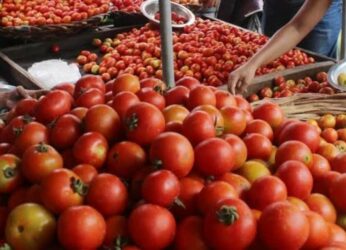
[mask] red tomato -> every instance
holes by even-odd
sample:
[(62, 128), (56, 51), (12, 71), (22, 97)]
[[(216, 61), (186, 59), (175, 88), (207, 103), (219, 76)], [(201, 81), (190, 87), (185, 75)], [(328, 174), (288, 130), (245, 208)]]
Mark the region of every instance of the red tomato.
[(242, 200), (235, 198), (230, 198), (220, 202), (212, 209), (208, 212), (203, 222), (203, 234), (208, 246), (214, 249), (246, 249), (254, 241), (256, 234), (256, 221), (249, 207)]
[(35, 184), (33, 185), (27, 189), (26, 194), (26, 202), (33, 203), (42, 204), (41, 195), (41, 188), (39, 184)]
[[(231, 171), (233, 169), (235, 161), (235, 154), (232, 147), (225, 140), (218, 138), (211, 138), (205, 140), (197, 145), (195, 148), (195, 158), (196, 156), (195, 165), (196, 169), (203, 174), (207, 176), (219, 176)], [(213, 165), (211, 168), (210, 166), (211, 161)]]
[(58, 169), (63, 167), (63, 160), (61, 156), (54, 148), (48, 145), (41, 143), (29, 147), (24, 153), (22, 159), (21, 170), (25, 178), (32, 183), (39, 183), (54, 170)]
[(235, 135), (231, 134), (225, 134), (223, 137), (225, 141), (229, 143), (231, 146), (233, 150), (235, 157), (235, 159), (234, 170), (239, 169), (245, 162), (247, 158), (247, 149), (245, 144), (242, 139)]
[(235, 97), (237, 104), (238, 108), (243, 109), (241, 110), (247, 111), (251, 113), (252, 113), (252, 108), (250, 104), (243, 97), (239, 95), (236, 95)]
[(107, 171), (118, 176), (122, 178), (131, 178), (137, 171), (143, 167), (146, 162), (146, 154), (144, 150), (137, 144), (133, 142), (127, 141), (123, 141), (116, 144), (109, 150), (107, 160)]
[(159, 79), (153, 78), (154, 77), (150, 78), (142, 79), (140, 82), (140, 87), (143, 88), (149, 87), (155, 90), (157, 90), (162, 91), (166, 89), (166, 86), (164, 82)]
[(309, 228), (310, 228), (309, 232), (309, 236), (303, 247), (307, 249), (320, 249), (325, 246), (327, 246), (330, 240), (331, 235), (329, 226), (322, 216), (317, 213), (310, 211), (305, 212), (305, 213), (309, 221)]
[(62, 115), (67, 113), (70, 112), (72, 104), (72, 98), (69, 94), (64, 91), (59, 90), (55, 90), (50, 92), (45, 96), (39, 100), (36, 106), (35, 111), (35, 116), (37, 120), (43, 123), (47, 123), (51, 122), (55, 119)]
[(95, 177), (90, 184), (86, 198), (87, 203), (99, 211), (103, 216), (108, 217), (114, 215), (118, 215), (122, 213), (125, 209), (127, 205), (128, 196), (126, 187), (118, 177), (114, 175), (103, 173)]
[(73, 172), (78, 175), (85, 184), (89, 185), (93, 179), (97, 176), (97, 172), (96, 168), (91, 165), (87, 164), (79, 164), (72, 169)]
[(327, 128), (323, 130), (321, 134), (321, 137), (327, 141), (329, 143), (333, 143), (337, 141), (338, 139), (338, 135), (337, 131), (333, 128)]
[(60, 117), (55, 121), (50, 129), (49, 140), (51, 145), (59, 149), (65, 149), (73, 146), (73, 145), (80, 136), (81, 134), (81, 120), (75, 116), (71, 114), (65, 114)]
[(322, 176), (326, 173), (330, 171), (331, 169), (330, 165), (327, 159), (322, 156), (318, 154), (313, 154), (313, 157), (312, 164), (309, 169), (311, 173), (314, 178), (318, 178)]
[(138, 77), (130, 74), (123, 74), (119, 76), (114, 80), (113, 81), (113, 94), (115, 95), (123, 91), (129, 91), (133, 93), (135, 93), (139, 91), (140, 89), (140, 83)]
[(0, 155), (2, 155), (8, 153), (9, 149), (10, 151), (11, 145), (8, 143), (0, 143)]
[(189, 97), (190, 89), (186, 88), (188, 87), (181, 86), (177, 86), (168, 90), (164, 95), (166, 103), (166, 107), (167, 106), (174, 104), (184, 105), (186, 104)]
[(135, 104), (139, 103), (139, 99), (134, 93), (127, 91), (122, 91), (115, 95), (113, 98), (111, 106), (119, 115), (122, 120), (123, 120), (126, 114), (127, 110)]
[(265, 161), (268, 160), (271, 154), (272, 150), (272, 144), (268, 138), (260, 134), (254, 134), (256, 133), (252, 134), (249, 134), (243, 138), (243, 140), (247, 148), (248, 159), (261, 159)]
[(20, 186), (22, 182), (22, 176), (20, 171), (19, 170), (20, 160), (17, 156), (10, 154), (2, 154), (4, 155), (0, 155), (0, 193), (2, 194), (6, 193), (10, 193), (12, 192)]
[(86, 132), (92, 132), (90, 131), (98, 132), (104, 136), (109, 142), (117, 138), (120, 133), (120, 129), (121, 123), (119, 116), (116, 111), (107, 105), (103, 104), (99, 104), (92, 107), (88, 110), (83, 120), (84, 128)]
[(103, 135), (97, 132), (89, 132), (82, 135), (76, 142), (73, 147), (73, 155), (75, 159), (78, 163), (82, 163), (89, 164), (97, 168), (102, 167), (105, 161), (107, 156), (108, 146), (107, 140), (105, 139)]
[(287, 189), (284, 182), (278, 178), (274, 176), (264, 176), (254, 181), (246, 195), (247, 198), (251, 207), (262, 211), (264, 209), (269, 205), (279, 201), (285, 201), (287, 198)]
[(203, 189), (204, 185), (202, 182), (191, 177), (185, 177), (181, 179), (180, 180), (180, 193), (178, 197), (178, 198), (184, 205), (184, 207), (178, 206), (174, 206), (173, 209), (175, 215), (179, 217), (183, 217), (191, 215), (196, 214), (197, 210), (197, 199), (198, 195), (201, 191)]
[(91, 88), (82, 93), (76, 100), (76, 106), (79, 107), (91, 108), (92, 107), (99, 104), (104, 104), (105, 102), (105, 95), (99, 89), (95, 88)]
[(309, 197), (312, 190), (313, 184), (313, 178), (308, 168), (301, 162), (293, 160), (289, 160), (280, 165), (276, 173), (276, 174), (285, 184), (287, 188), (288, 195), (296, 197), (304, 200)]
[(58, 238), (60, 243), (64, 248), (69, 249), (81, 250), (84, 249), (96, 249), (101, 246), (105, 237), (106, 233), (106, 224), (104, 219), (100, 213), (92, 207), (88, 206), (75, 206), (67, 209), (60, 217), (58, 221), (58, 225), (57, 229), (58, 233)]
[(316, 153), (321, 155), (326, 158), (329, 162), (332, 162), (335, 157), (340, 153), (337, 147), (330, 143), (326, 143), (321, 145), (320, 145)]
[(41, 196), (44, 206), (53, 212), (59, 214), (66, 210), (69, 207), (81, 205), (83, 202), (83, 198), (86, 193), (86, 187), (80, 178), (74, 173), (70, 170), (62, 168), (63, 169), (56, 169), (45, 178), (41, 181)]
[(211, 118), (211, 117), (207, 112), (203, 111), (196, 111), (191, 113), (184, 119), (183, 124), (183, 135), (194, 145), (196, 145), (204, 140), (208, 139), (209, 138), (215, 137), (216, 133), (214, 125), (214, 123)]
[(227, 182), (229, 184), (235, 189), (239, 197), (241, 197), (245, 192), (246, 191), (250, 189), (251, 185), (249, 181), (247, 179), (240, 175), (232, 173), (225, 173), (225, 174), (216, 178), (216, 180), (221, 181)]
[(162, 207), (156, 205), (150, 204), (145, 204), (139, 206), (132, 211), (129, 218), (129, 229), (130, 235), (133, 240), (140, 248), (147, 249), (163, 249), (169, 246), (173, 241), (175, 236), (176, 228), (176, 223), (174, 218), (170, 211)]
[[(337, 225), (333, 223), (329, 223), (330, 232), (331, 234), (330, 239), (330, 243), (340, 242), (341, 243), (346, 243), (346, 234), (344, 229)], [(346, 248), (342, 248), (342, 250), (344, 249)]]
[(312, 152), (316, 152), (319, 146), (320, 142), (320, 137), (318, 132), (315, 128), (314, 126), (304, 122), (296, 122), (290, 124), (282, 130), (279, 141), (281, 145), (284, 142), (293, 140), (300, 141), (307, 145), (311, 150)]
[(178, 200), (176, 200), (180, 192), (180, 187), (179, 182), (177, 178), (171, 171), (165, 170), (159, 170), (148, 175), (144, 180), (142, 187), (142, 196), (146, 202), (166, 207), (168, 207)]
[(341, 173), (334, 171), (330, 171), (317, 178), (315, 178), (314, 183), (314, 192), (316, 192), (329, 196), (330, 187), (333, 182), (341, 175)]
[(176, 84), (178, 86), (183, 86), (189, 88), (191, 90), (200, 85), (201, 83), (196, 79), (192, 77), (186, 76), (182, 78), (177, 81)]
[(148, 103), (140, 102), (130, 107), (125, 116), (125, 126), (127, 138), (141, 145), (146, 145), (151, 143), (158, 135), (164, 131), (165, 127), (165, 122), (164, 117), (160, 110), (153, 105)]
[(342, 173), (346, 173), (346, 153), (341, 153), (337, 155), (336, 155), (334, 159), (331, 162), (331, 166), (333, 171), (334, 171)]
[(155, 168), (160, 168), (172, 171), (176, 176), (180, 178), (185, 176), (189, 174), (192, 169), (194, 162), (194, 153), (193, 148), (190, 142), (183, 136), (177, 133), (173, 132), (165, 132), (156, 137), (156, 138), (152, 143), (150, 149), (150, 159)]
[(255, 120), (250, 121), (247, 125), (244, 133), (247, 134), (255, 133), (264, 135), (266, 137), (271, 141), (273, 141), (273, 131), (270, 125), (266, 122), (262, 120), (255, 119)]
[(331, 184), (329, 192), (330, 192), (330, 196), (333, 202), (338, 209), (343, 212), (346, 212), (346, 174), (342, 174), (334, 180)]
[(208, 248), (203, 238), (202, 231), (203, 221), (200, 217), (194, 216), (190, 216), (181, 221), (178, 226), (177, 229), (176, 235), (175, 242), (176, 249), (183, 250), (192, 250), (190, 249), (199, 250), (208, 250)]
[(260, 119), (266, 121), (273, 129), (277, 128), (283, 123), (284, 119), (284, 115), (280, 107), (276, 104), (268, 102), (264, 102), (266, 103), (261, 104), (254, 109), (253, 115), (255, 119)]
[(120, 237), (124, 238), (128, 237), (127, 221), (126, 217), (117, 215), (118, 216), (113, 216), (108, 218), (106, 221), (106, 235), (104, 240), (104, 244), (109, 247), (112, 247), (118, 238), (119, 239)]
[(274, 128), (274, 143), (278, 145), (279, 144), (279, 140), (281, 135), (281, 133), (289, 124), (297, 122), (297, 120), (290, 119), (286, 119), (288, 120), (283, 121), (280, 126), (279, 126), (276, 128)]
[(185, 107), (181, 105), (174, 104), (169, 106), (168, 106), (163, 110), (163, 114), (165, 118), (166, 125), (171, 122), (177, 122), (182, 123), (189, 113), (189, 112)]
[(13, 192), (11, 194), (8, 200), (8, 201), (7, 205), (9, 210), (11, 211), (16, 207), (27, 202), (27, 189), (22, 187), (23, 188), (18, 188)]
[(287, 202), (276, 202), (269, 206), (263, 211), (258, 223), (258, 232), (260, 238), (267, 248), (274, 249), (281, 249), (283, 245), (288, 249), (300, 249), (304, 244), (308, 238), (309, 234), (309, 222), (304, 213), (300, 211), (295, 207)]
[(67, 83), (61, 83), (55, 86), (54, 86), (53, 90), (61, 90), (65, 91), (71, 95), (72, 96), (74, 96), (75, 88), (76, 85), (75, 84), (66, 82)]
[(224, 119), (224, 131), (225, 135), (227, 133), (234, 134), (239, 136), (240, 135), (245, 131), (246, 127), (246, 116), (244, 111), (239, 108), (233, 107), (225, 107), (220, 110), (222, 115)]
[(232, 96), (229, 92), (222, 90), (218, 90), (214, 92), (216, 99), (216, 107), (217, 109), (221, 109), (225, 107), (237, 107), (237, 103), (236, 100), (233, 95)]
[(160, 93), (151, 88), (147, 87), (139, 90), (136, 94), (140, 100), (140, 101), (149, 103), (157, 107), (158, 109), (163, 110), (165, 107), (166, 106), (165, 99)]
[(75, 85), (74, 97), (77, 99), (79, 97), (87, 91), (94, 88), (98, 89), (102, 94), (105, 94), (105, 84), (101, 77), (100, 76), (92, 75), (85, 75), (77, 81)]
[(72, 168), (77, 164), (75, 158), (74, 160), (73, 150), (74, 149), (70, 148), (68, 149), (67, 149), (61, 152), (61, 155), (63, 159), (65, 169), (66, 168)]
[(306, 145), (301, 142), (297, 141), (290, 141), (283, 143), (278, 149), (276, 153), (275, 160), (276, 165), (279, 166), (283, 163), (290, 160), (294, 160), (302, 162), (307, 166), (311, 166), (313, 160), (311, 151)]
[(23, 99), (17, 102), (16, 107), (15, 105), (14, 110), (15, 116), (26, 115), (34, 116), (37, 103), (39, 101), (33, 98), (25, 98), (27, 99)]
[(187, 105), (190, 110), (191, 110), (201, 105), (210, 105), (215, 106), (216, 104), (216, 99), (215, 95), (212, 90), (208, 87), (203, 85), (199, 86), (197, 86), (190, 91), (189, 97), (187, 101)]
[(24, 126), (19, 132), (19, 134), (15, 140), (14, 144), (16, 148), (20, 154), (24, 153), (27, 148), (33, 145), (40, 143), (48, 143), (48, 132), (47, 128), (43, 125), (39, 123), (35, 122), (32, 122)]
[(71, 110), (70, 114), (74, 115), (75, 116), (81, 120), (83, 120), (83, 119), (85, 116), (88, 110), (87, 108), (83, 107), (76, 107), (78, 108), (73, 108), (75, 109)]
[(212, 209), (220, 202), (229, 198), (234, 198), (238, 196), (236, 190), (231, 185), (226, 182), (222, 181), (215, 181), (205, 186), (201, 191), (198, 196), (198, 206), (200, 211), (205, 215)]

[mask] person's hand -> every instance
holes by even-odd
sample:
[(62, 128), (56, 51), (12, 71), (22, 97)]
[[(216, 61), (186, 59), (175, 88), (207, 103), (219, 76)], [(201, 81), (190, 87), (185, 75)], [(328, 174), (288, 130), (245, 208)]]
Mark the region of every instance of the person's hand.
[(6, 108), (10, 109), (14, 107), (19, 100), (27, 98), (38, 98), (43, 95), (47, 93), (49, 91), (43, 90), (27, 90), (21, 86), (19, 86), (14, 89), (8, 92), (1, 93), (1, 98), (3, 102), (3, 105), (0, 105), (0, 106), (4, 106)]
[(246, 63), (231, 73), (229, 74), (228, 81), (228, 90), (233, 94), (240, 94), (244, 92), (246, 92), (248, 86), (251, 82), (253, 79), (255, 75), (256, 69), (253, 65)]

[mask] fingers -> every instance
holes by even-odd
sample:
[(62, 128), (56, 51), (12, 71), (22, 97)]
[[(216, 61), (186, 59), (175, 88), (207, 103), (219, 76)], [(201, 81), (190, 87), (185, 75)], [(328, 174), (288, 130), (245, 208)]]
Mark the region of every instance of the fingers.
[(23, 98), (25, 99), (26, 98), (31, 98), (31, 97), (27, 91), (27, 90), (22, 87), (23, 86), (18, 86), (16, 89), (18, 94)]
[(229, 77), (228, 84), (228, 88), (230, 92), (234, 95), (236, 92), (236, 88), (239, 81), (239, 76), (235, 74), (230, 74)]

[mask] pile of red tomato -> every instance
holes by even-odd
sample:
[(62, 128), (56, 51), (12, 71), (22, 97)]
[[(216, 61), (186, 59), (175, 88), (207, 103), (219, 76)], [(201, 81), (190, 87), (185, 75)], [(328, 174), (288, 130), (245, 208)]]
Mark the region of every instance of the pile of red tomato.
[(346, 249), (345, 221), (346, 203), (346, 149), (339, 146), (335, 155), (323, 149), (326, 144), (316, 126), (304, 122), (286, 119), (278, 106), (268, 102), (253, 109), (245, 99), (200, 83), (195, 78), (185, 77), (176, 82), (176, 87), (167, 89), (162, 81), (152, 78), (140, 80), (131, 74), (124, 74), (105, 84), (100, 76), (86, 75), (75, 84), (61, 84), (39, 100), (23, 99), (9, 112), (5, 123), (0, 124), (0, 239), (14, 249), (112, 249), (177, 249), (181, 250), (234, 249)]
[[(208, 85), (219, 86), (226, 83), (228, 78), (229, 73), (237, 68), (247, 61), (267, 40), (265, 36), (245, 31), (235, 27), (216, 21), (198, 19), (193, 25), (185, 27), (183, 31), (173, 32), (173, 39), (175, 79), (179, 79), (185, 76), (191, 76)], [(153, 76), (162, 80), (161, 50), (160, 41), (160, 33), (156, 26), (148, 24), (138, 29), (136, 28), (128, 32), (118, 34), (113, 38), (107, 38), (102, 41), (98, 38), (94, 43), (103, 55), (99, 58), (97, 54), (85, 50), (81, 51), (76, 60), (82, 67), (84, 72), (101, 75), (105, 82), (115, 78), (123, 73), (128, 73), (137, 75), (141, 80)], [(306, 64), (313, 63), (314, 59), (298, 49), (295, 49), (290, 51), (266, 66), (258, 69), (256, 73), (258, 75), (266, 74), (275, 71)]]
[(42, 25), (63, 24), (70, 23), (74, 21), (80, 21), (99, 14), (105, 13), (109, 10), (110, 4), (109, 6), (110, 1), (108, 0), (48, 0), (4, 0), (0, 4), (0, 25), (5, 27), (12, 26), (17, 26), (30, 25), (37, 26)]
[(139, 13), (140, 11), (140, 7), (143, 1), (144, 0), (111, 0), (114, 10), (119, 11), (130, 13)]

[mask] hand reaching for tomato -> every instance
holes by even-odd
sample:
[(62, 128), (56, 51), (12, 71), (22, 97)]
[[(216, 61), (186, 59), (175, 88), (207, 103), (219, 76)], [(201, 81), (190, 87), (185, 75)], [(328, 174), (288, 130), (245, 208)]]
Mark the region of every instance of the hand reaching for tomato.
[(256, 70), (256, 66), (255, 68), (252, 64), (248, 64), (248, 63), (243, 65), (231, 73), (229, 74), (228, 81), (228, 89), (232, 94), (236, 94), (246, 92), (248, 86), (252, 81), (255, 76)]

